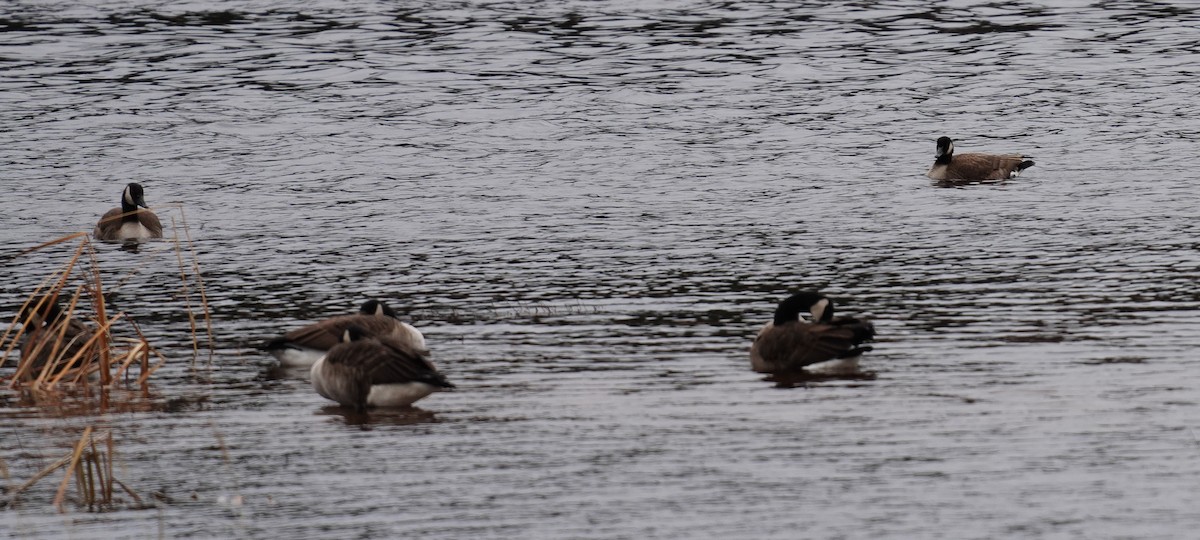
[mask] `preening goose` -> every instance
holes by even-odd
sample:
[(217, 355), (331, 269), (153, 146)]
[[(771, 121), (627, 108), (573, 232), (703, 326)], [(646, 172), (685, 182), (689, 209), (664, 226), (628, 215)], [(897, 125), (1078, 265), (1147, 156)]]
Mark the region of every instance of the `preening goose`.
[(1001, 155), (978, 153), (955, 154), (953, 141), (948, 137), (940, 137), (937, 141), (937, 148), (934, 164), (927, 173), (928, 178), (940, 181), (971, 181), (1002, 180), (1016, 177), (1025, 169), (1033, 166), (1034, 162), (1025, 156), (1018, 154)]
[(454, 387), (425, 357), (424, 352), (413, 347), (408, 343), (392, 337), (372, 337), (363, 328), (352, 325), (345, 330), (341, 342), (329, 350), (327, 355), (313, 364), (310, 377), (313, 387), (320, 395), (362, 413), (369, 407), (404, 407), (440, 389)]
[[(833, 317), (834, 309), (832, 300), (814, 291), (804, 291), (792, 295), (779, 304), (774, 314), (774, 319), (759, 332), (750, 350), (751, 368), (757, 372), (775, 374), (796, 373), (809, 366), (835, 360), (841, 361), (839, 369), (852, 369), (857, 367), (857, 357), (872, 348), (861, 344), (875, 337), (874, 327), (870, 322), (851, 317)], [(800, 319), (801, 313), (808, 313), (813, 318), (811, 322)]]
[(414, 327), (397, 319), (396, 312), (382, 302), (374, 299), (365, 302), (357, 314), (329, 318), (292, 331), (266, 342), (262, 347), (278, 359), (284, 367), (310, 367), (338, 343), (345, 331), (351, 326), (358, 326), (369, 335), (378, 336), (389, 336), (405, 343), (424, 354), (428, 353), (423, 335)]
[[(31, 380), (49, 364), (56, 364), (54, 371), (58, 371), (83, 350), (95, 332), (84, 323), (68, 315), (58, 306), (56, 298), (34, 297), (22, 310), (20, 319), (25, 335), (24, 341), (21, 346), (21, 358), (17, 373), (20, 379)], [(87, 362), (91, 359), (84, 357), (73, 363), (77, 365)], [(94, 356), (98, 353), (94, 350), (83, 354)]]
[(147, 239), (162, 238), (163, 227), (159, 219), (148, 207), (144, 199), (144, 189), (139, 183), (129, 183), (123, 190), (120, 207), (111, 209), (102, 216), (92, 232), (95, 240), (113, 242), (134, 242)]

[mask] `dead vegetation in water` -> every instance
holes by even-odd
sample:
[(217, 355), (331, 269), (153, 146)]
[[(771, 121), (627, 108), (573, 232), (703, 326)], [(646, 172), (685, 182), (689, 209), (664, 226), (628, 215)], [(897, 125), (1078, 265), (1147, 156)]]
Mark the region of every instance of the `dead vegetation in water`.
[[(77, 233), (24, 250), (19, 256), (75, 240), (79, 241), (72, 255), (58, 268), (45, 277), (20, 306), (16, 317), (0, 337), (0, 365), (15, 365), (15, 370), (0, 379), (10, 387), (35, 393), (74, 392), (76, 396), (90, 389), (108, 389), (120, 386), (147, 389), (150, 377), (167, 361), (148, 341), (138, 323), (124, 312), (113, 312), (105, 297), (105, 286), (92, 242), (86, 233)], [(184, 301), (190, 325), (193, 369), (200, 355), (202, 331), (206, 336), (210, 367), (215, 346), (207, 296), (186, 222), (179, 227), (171, 217), (175, 232), (173, 244), (180, 277), (179, 297)]]
[[(91, 512), (144, 508), (149, 505), (138, 494), (117, 477), (114, 470), (115, 444), (111, 431), (97, 432), (89, 425), (74, 445), (72, 450), (42, 469), (20, 485), (6, 489), (6, 498), (0, 503), (0, 507), (11, 508), (17, 504), (21, 495), (33, 488), (43, 479), (61, 471), (63, 475), (55, 492), (53, 504), (60, 513), (66, 512), (66, 504), (69, 500)], [(6, 480), (10, 480), (7, 467), (0, 461), (0, 471)], [(68, 489), (73, 484), (75, 488), (73, 492)]]
[[(9, 257), (18, 258), (55, 246), (79, 242), (59, 266), (52, 269), (24, 299), (10, 325), (0, 333), (0, 384), (17, 392), (0, 398), (9, 417), (42, 416), (64, 419), (101, 414), (139, 412), (168, 409), (171, 403), (151, 391), (151, 378), (168, 361), (147, 339), (141, 326), (128, 313), (115, 309), (105, 297), (131, 277), (103, 277), (94, 244), (86, 233), (78, 233), (47, 242)], [(147, 502), (117, 476), (113, 468), (116, 442), (111, 431), (98, 432), (90, 425), (72, 445), (72, 450), (16, 486), (7, 463), (0, 458), (0, 475), (5, 481), (0, 508), (9, 508), (47, 477), (63, 472), (52, 502), (63, 513), (71, 502), (91, 512), (148, 507)], [(167, 245), (174, 250), (181, 283), (179, 291), (168, 291), (186, 304), (192, 343), (192, 365), (195, 369), (206, 335), (210, 367), (215, 346), (207, 297), (186, 220), (175, 229), (173, 243)], [(137, 251), (126, 244), (122, 249)]]
[[(35, 250), (83, 236), (73, 255), (60, 267), (47, 276), (22, 304), (8, 329), (0, 337), (0, 350), (4, 364), (15, 364), (16, 368), (6, 379), (9, 387), (44, 392), (89, 386), (94, 382), (101, 388), (109, 388), (120, 380), (145, 388), (149, 378), (165, 361), (143, 336), (139, 327), (122, 312), (111, 314), (105, 301), (104, 288), (92, 245), (85, 235), (78, 234), (39, 246)], [(130, 337), (116, 337), (114, 331), (119, 325), (130, 328)]]

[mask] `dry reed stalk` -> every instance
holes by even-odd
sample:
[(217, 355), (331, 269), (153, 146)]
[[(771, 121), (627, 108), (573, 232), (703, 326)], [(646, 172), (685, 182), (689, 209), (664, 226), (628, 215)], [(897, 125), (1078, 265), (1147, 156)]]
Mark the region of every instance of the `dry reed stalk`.
[(215, 422), (211, 421), (209, 423), (217, 440), (219, 449), (220, 449), (224, 462), (228, 465), (233, 463), (223, 436), (217, 429)]
[[(112, 355), (111, 327), (125, 315), (121, 312), (109, 320), (103, 293), (99, 266), (90, 242), (85, 238), (76, 249), (72, 257), (62, 267), (45, 278), (35, 291), (23, 304), (18, 315), (0, 340), (0, 344), (7, 343), (2, 356), (7, 357), (19, 346), (22, 336), (31, 336), (43, 332), (53, 332), (27, 346), (22, 355), (28, 361), (21, 361), (8, 386), (13, 387), (29, 379), (34, 388), (53, 386), (65, 382), (80, 383), (93, 373), (98, 373), (101, 387), (111, 386), (113, 379), (112, 365), (122, 363)], [(58, 318), (43, 323), (33, 317), (50, 308), (48, 304), (57, 302), (71, 274), (80, 261), (85, 248), (91, 260), (92, 264), (84, 285), (78, 287), (64, 310), (58, 310)], [(96, 320), (105, 321), (81, 343), (82, 334), (66, 339), (68, 324), (75, 314), (85, 291), (90, 293)], [(143, 372), (139, 379), (144, 383), (150, 374), (160, 366), (150, 367), (148, 352), (143, 357)], [(25, 251), (56, 244), (82, 235), (71, 235)], [(135, 324), (138, 335), (147, 349), (150, 345)], [(35, 369), (34, 359), (45, 358), (44, 364)], [(74, 354), (68, 357), (66, 353), (74, 349)], [(29, 323), (46, 324), (45, 328)]]
[(113, 496), (113, 482), (115, 479), (113, 473), (113, 463), (115, 455), (115, 446), (111, 431), (107, 435), (107, 446), (106, 475), (107, 481), (104, 486), (104, 495), (106, 500), (111, 501)]
[(201, 304), (206, 324), (206, 332), (208, 340), (209, 350), (209, 357), (208, 361), (210, 368), (212, 363), (215, 352), (215, 334), (204, 280), (198, 264), (198, 259), (187, 222), (185, 213), (180, 207), (180, 215), (183, 222), (183, 227), (184, 233), (187, 238), (188, 248), (191, 255), (193, 273), (196, 277), (197, 285), (201, 300)]
[(10, 491), (8, 500), (4, 502), (4, 506), (12, 506), (20, 494), (35, 484), (40, 480), (67, 464), (71, 461), (71, 455), (67, 455), (52, 463), (48, 466), (44, 468), (20, 486)]
[[(9, 335), (17, 325), (22, 315), (28, 313), (39, 313), (46, 307), (48, 302), (56, 302), (58, 297), (77, 261), (82, 252), (84, 242), (81, 242), (74, 255), (60, 270), (52, 273), (43, 279), (32, 295), (22, 304), (17, 316), (12, 322), (0, 340), (0, 344), (9, 339)], [(9, 355), (19, 342), (21, 336), (27, 332), (26, 324), (21, 324), (20, 329), (11, 339), (9, 346), (4, 353), (5, 358)], [(22, 252), (22, 254), (43, 247), (56, 244), (69, 238), (77, 237), (77, 234), (44, 244), (36, 248)], [(41, 294), (43, 289), (50, 287), (50, 292), (44, 295)], [(36, 297), (40, 300), (34, 306), (30, 306)], [(49, 285), (57, 279), (57, 284)]]
[(118, 479), (114, 478), (111, 478), (115, 484), (121, 487), (123, 491), (133, 499), (135, 504), (133, 505), (136, 507), (142, 507), (143, 503), (140, 497), (131, 489), (125, 484)]
[[(87, 243), (86, 238), (76, 249), (71, 259), (58, 270), (47, 276), (28, 299), (23, 303), (11, 329), (18, 320), (22, 322), (20, 330), (12, 337), (12, 341), (5, 351), (5, 358), (16, 347), (21, 336), (28, 333), (28, 324), (21, 320), (22, 316), (28, 314), (40, 314), (51, 303), (56, 303)], [(60, 333), (54, 340), (51, 351), (52, 364), (57, 363), (64, 333), (81, 291), (78, 290), (72, 300), (72, 308), (64, 312), (60, 312), (59, 318), (52, 321), (41, 321), (53, 325), (58, 324)], [(18, 369), (10, 386), (20, 380), (31, 369), (33, 362), (18, 362)], [(29, 358), (36, 358), (46, 346), (46, 340), (40, 340), (32, 350)], [(76, 234), (43, 244), (22, 253), (59, 243), (80, 236)], [(42, 291), (49, 286), (49, 292), (43, 295)], [(42, 328), (37, 328), (34, 332), (41, 332)], [(3, 339), (8, 339), (7, 331)]]
[(79, 496), (79, 500), (90, 508), (92, 507), (95, 501), (95, 478), (93, 475), (93, 463), (94, 453), (89, 453), (86, 446), (84, 452), (74, 471), (76, 478), (76, 489)]
[(142, 358), (142, 371), (144, 372), (146, 368), (146, 364), (145, 359), (148, 355), (143, 354), (147, 346), (143, 341), (139, 340), (134, 342), (125, 354), (122, 355), (123, 360), (121, 360), (114, 376), (114, 380), (119, 380), (124, 377), (128, 383), (128, 371), (130, 366), (135, 362)]
[(96, 444), (96, 437), (91, 437), (87, 444), (89, 448), (83, 457), (76, 471), (77, 481), (77, 488), (80, 492), (81, 500), (91, 509), (101, 506), (111, 507), (113, 503), (111, 488), (112, 484), (111, 471), (111, 463), (112, 435), (110, 431), (103, 436), (107, 440), (110, 451), (107, 455), (98, 450)]
[[(92, 264), (91, 270), (95, 288), (91, 290), (95, 316), (98, 321), (106, 321), (106, 306), (103, 294), (102, 282), (94, 250), (89, 242), (85, 242), (88, 247), (89, 256)], [(111, 382), (110, 360), (109, 356), (110, 348), (107, 328), (97, 330), (96, 335), (102, 340), (97, 345), (99, 352), (100, 374), (100, 384), (107, 387)]]
[(19, 256), (25, 255), (54, 245), (78, 238), (88, 236), (88, 232), (81, 231), (70, 235), (46, 242), (42, 244), (23, 250), (16, 255)]
[[(82, 239), (67, 262), (44, 278), (32, 295), (24, 303), (17, 317), (0, 338), (0, 360), (6, 358), (20, 346), (21, 339), (37, 332), (44, 332), (41, 339), (27, 344), (22, 356), (31, 360), (18, 362), (18, 367), (9, 384), (10, 388), (27, 382), (35, 388), (53, 387), (65, 383), (86, 383), (90, 376), (98, 375), (99, 387), (111, 387), (123, 375), (128, 377), (130, 366), (140, 361), (139, 384), (145, 387), (150, 375), (165, 364), (166, 358), (152, 347), (136, 323), (130, 321), (139, 339), (122, 353), (115, 351), (112, 328), (125, 314), (108, 315), (111, 309), (104, 297), (105, 289), (93, 244), (86, 233), (81, 232), (59, 238), (22, 251), (18, 256), (77, 239)], [(180, 208), (181, 226), (175, 226), (174, 244), (184, 295), (187, 302), (193, 345), (193, 366), (198, 358), (200, 345), (197, 316), (204, 316), (208, 343), (210, 367), (215, 353), (215, 338), (210, 308), (194, 245), (185, 216)], [(58, 301), (86, 251), (91, 267), (81, 271), (83, 282), (75, 291), (65, 311), (46, 304)], [(79, 308), (86, 293), (94, 315), (88, 318), (95, 326), (85, 334), (73, 329), (68, 337), (68, 324)], [(58, 310), (59, 318), (36, 327), (23, 320), (49, 309)], [(195, 281), (194, 287), (190, 280), (188, 263), (183, 255), (185, 238), (191, 256), (190, 269)], [(200, 315), (195, 312), (192, 298), (193, 290), (199, 293)], [(152, 355), (159, 357), (157, 364), (152, 361)], [(183, 236), (178, 232), (182, 226)]]
[(201, 308), (205, 320), (209, 349), (209, 361), (210, 368), (215, 350), (215, 339), (212, 324), (212, 320), (205, 287), (202, 275), (198, 265), (198, 260), (184, 211), (181, 207), (179, 210), (182, 227), (178, 227), (172, 216), (172, 227), (175, 232), (174, 239), (176, 256), (180, 269), (180, 274), (192, 337), (193, 351), (193, 369), (199, 354), (199, 344), (196, 319), (191, 303), (191, 296), (188, 284), (187, 271), (183, 257), (183, 251), (178, 231), (182, 228), (187, 241), (188, 250), (191, 255), (191, 269), (196, 281), (196, 288), (200, 296)]
[[(142, 376), (138, 378), (144, 385), (144, 378), (149, 376), (152, 371), (149, 364), (150, 360), (150, 352), (151, 350), (148, 343), (145, 338), (141, 333), (140, 328), (135, 326), (142, 341), (138, 345), (144, 345), (144, 350), (141, 356), (141, 370)], [(131, 358), (135, 358), (138, 356), (132, 353), (130, 354)], [(162, 362), (159, 366), (166, 362), (164, 357)], [(157, 366), (153, 369), (157, 371)]]
[(199, 354), (199, 345), (197, 337), (197, 327), (196, 318), (191, 305), (191, 295), (189, 290), (187, 273), (184, 261), (182, 255), (182, 248), (180, 243), (179, 228), (176, 224), (173, 216), (172, 219), (172, 228), (174, 232), (173, 241), (175, 245), (175, 253), (179, 268), (183, 297), (189, 322), (192, 337), (193, 355), (192, 364), (193, 370)]
[[(113, 470), (115, 453), (114, 439), (110, 430), (102, 434), (94, 433), (93, 426), (87, 426), (71, 452), (47, 466), (23, 484), (9, 491), (9, 496), (0, 506), (12, 507), (21, 494), (42, 479), (59, 469), (64, 469), (65, 473), (57, 489), (53, 503), (60, 513), (66, 512), (64, 503), (71, 478), (74, 477), (80, 503), (92, 509), (102, 506), (111, 507), (114, 503), (115, 487), (119, 487), (133, 499), (136, 507), (143, 506), (142, 499), (125, 484), (115, 477)], [(98, 445), (98, 438), (103, 445), (103, 451)]]
[[(78, 362), (85, 358), (91, 350), (91, 341), (86, 342), (75, 354), (64, 362), (63, 355), (70, 350), (71, 346), (79, 336), (73, 336), (70, 342), (64, 343), (68, 322), (72, 317), (82, 290), (78, 288), (66, 311), (62, 312), (55, 322), (59, 328), (58, 334), (53, 338), (53, 347), (47, 361), (40, 369), (33, 383), (35, 387), (43, 384), (45, 378), (50, 374), (57, 372), (66, 373)], [(36, 344), (31, 357), (36, 359), (40, 350), (47, 341), (43, 340)], [(25, 368), (29, 369), (33, 362), (26, 362)]]
[(69, 484), (71, 474), (77, 467), (84, 449), (93, 429), (92, 426), (88, 426), (85, 430), (83, 435), (77, 443), (73, 452), (69, 457), (69, 465), (66, 473), (61, 481), (54, 500), (54, 506), (58, 509), (60, 513), (64, 513), (65, 509), (63, 505), (66, 489)]
[[(166, 358), (156, 350), (149, 348), (147, 343), (147, 348), (143, 350), (143, 370), (137, 381), (138, 386), (145, 388), (148, 382), (150, 376), (166, 363)], [(149, 366), (149, 356), (151, 352), (159, 358), (159, 362), (153, 366)]]
[[(123, 365), (125, 370), (134, 361), (141, 360), (141, 372), (138, 379), (138, 385), (144, 388), (150, 375), (161, 367), (166, 364), (166, 358), (156, 350), (152, 348), (136, 322), (130, 321), (139, 339), (124, 355), (125, 359)], [(155, 354), (160, 359), (159, 363), (151, 367), (150, 364), (150, 353)]]
[[(18, 368), (13, 377), (14, 383), (20, 380), (32, 369), (36, 359), (42, 356), (47, 343), (52, 343), (46, 363), (40, 369), (36, 379), (40, 380), (44, 374), (53, 372), (62, 361), (62, 356), (67, 351), (78, 336), (73, 337), (71, 342), (64, 344), (65, 333), (68, 328), (78, 297), (81, 291), (77, 291), (68, 310), (60, 313), (59, 317), (51, 321), (47, 321), (50, 328), (36, 328), (29, 334), (32, 339), (57, 326), (59, 332), (50, 339), (40, 339), (34, 343), (28, 354), (28, 360), (25, 353), (22, 354), (22, 361), (18, 362)], [(60, 291), (56, 291), (51, 295), (44, 296), (33, 309), (40, 312), (47, 303), (57, 302)], [(76, 357), (87, 351), (86, 344), (77, 353)], [(14, 341), (26, 332), (23, 327), (21, 332), (14, 337)], [(25, 305), (33, 301), (32, 296)]]
[[(71, 359), (68, 364), (68, 369), (60, 371), (50, 380), (48, 386), (53, 386), (57, 384), (70, 373), (70, 369), (74, 364), (82, 355), (93, 347), (101, 346), (96, 342), (103, 341), (107, 347), (107, 341), (106, 337), (110, 327), (124, 316), (124, 313), (119, 313), (100, 327), (85, 344), (84, 348)], [(81, 366), (80, 371), (76, 371), (73, 382), (81, 382), (81, 378), (86, 375), (87, 371)], [(54, 372), (43, 370), (42, 375), (44, 377)], [(41, 383), (40, 379), (34, 383)]]

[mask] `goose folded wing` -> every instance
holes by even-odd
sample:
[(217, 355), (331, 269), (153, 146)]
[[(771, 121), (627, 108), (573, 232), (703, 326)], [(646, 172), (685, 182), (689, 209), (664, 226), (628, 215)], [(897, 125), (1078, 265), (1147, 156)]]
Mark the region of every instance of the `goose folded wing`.
[(340, 337), (340, 331), (334, 325), (326, 324), (313, 324), (289, 332), (268, 342), (266, 348), (271, 348), (285, 346), (292, 344), (319, 350), (329, 350), (339, 343)]
[(768, 330), (769, 334), (765, 334), (759, 337), (759, 354), (765, 359), (774, 359), (775, 363), (795, 368), (837, 358), (853, 347), (853, 331), (826, 324), (811, 324), (797, 323), (793, 325), (778, 326)]
[(159, 218), (152, 212), (148, 210), (139, 210), (137, 216), (140, 223), (150, 231), (153, 236), (161, 236), (163, 231), (163, 226)]
[(394, 384), (412, 382), (423, 382), (437, 386), (452, 387), (428, 360), (423, 356), (419, 350), (404, 342), (395, 339), (385, 338), (380, 340), (381, 346), (372, 349), (370, 353), (362, 358), (363, 367), (367, 371), (372, 384)]
[(350, 324), (357, 326), (363, 329), (368, 335), (382, 338), (396, 333), (402, 326), (400, 322), (393, 317), (382, 315), (368, 315), (360, 314), (347, 316), (351, 320)]
[(1000, 155), (973, 153), (954, 156), (954, 167), (967, 174), (985, 179), (1004, 179), (1008, 177), (1009, 172), (1022, 163), (1023, 159), (1021, 155)]
[(329, 350), (341, 341), (343, 333), (351, 326), (357, 326), (363, 329), (367, 335), (376, 336), (383, 336), (391, 332), (396, 324), (395, 320), (386, 316), (356, 314), (335, 317), (294, 330), (267, 342), (265, 348), (285, 347), (290, 344), (321, 350)]

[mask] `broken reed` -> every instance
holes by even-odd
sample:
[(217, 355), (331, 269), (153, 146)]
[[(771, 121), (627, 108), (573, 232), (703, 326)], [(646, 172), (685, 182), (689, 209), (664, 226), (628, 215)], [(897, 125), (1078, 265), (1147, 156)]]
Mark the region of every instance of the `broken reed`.
[[(28, 342), (21, 350), (17, 369), (10, 378), (9, 386), (25, 385), (45, 389), (64, 383), (83, 384), (95, 377), (103, 388), (130, 376), (132, 365), (140, 368), (136, 383), (144, 388), (150, 375), (165, 363), (165, 359), (151, 346), (138, 325), (120, 312), (110, 317), (94, 247), (87, 234), (81, 232), (50, 241), (21, 252), (18, 256), (77, 239), (81, 240), (71, 258), (59, 269), (47, 276), (23, 303), (16, 318), (0, 339), (0, 364), (16, 351), (24, 336)], [(173, 245), (180, 268), (181, 287), (189, 318), (193, 347), (193, 368), (199, 353), (197, 314), (193, 310), (193, 289), (199, 292), (201, 312), (206, 324), (210, 366), (215, 345), (207, 297), (185, 218), (180, 228), (172, 217), (174, 233)], [(138, 337), (114, 339), (111, 329), (124, 318)], [(42, 315), (50, 311), (49, 303), (66, 306), (56, 309), (57, 315), (43, 324), (32, 324), (31, 314)], [(183, 255), (183, 247), (179, 233), (182, 228), (191, 260), (190, 269)], [(77, 317), (82, 306), (91, 306), (92, 317)], [(71, 293), (66, 290), (73, 274), (80, 282)], [(86, 269), (82, 264), (85, 253), (90, 264)], [(196, 282), (194, 288), (189, 281), (189, 269)], [(160, 360), (151, 366), (151, 356)]]
[(93, 427), (89, 426), (74, 446), (72, 451), (43, 469), (21, 485), (11, 490), (3, 506), (10, 507), (16, 504), (18, 497), (42, 479), (61, 469), (66, 472), (59, 483), (53, 503), (60, 513), (66, 511), (65, 504), (71, 479), (75, 479), (76, 502), (90, 511), (112, 510), (121, 501), (116, 494), (118, 488), (130, 497), (132, 507), (145, 507), (142, 499), (114, 475), (113, 466), (115, 447), (112, 433), (107, 431), (101, 434), (93, 434)]
[(197, 335), (197, 327), (195, 314), (192, 308), (192, 302), (186, 265), (182, 255), (183, 251), (179, 234), (181, 227), (186, 238), (188, 250), (191, 255), (191, 269), (196, 281), (196, 288), (199, 294), (202, 311), (206, 325), (206, 333), (209, 352), (208, 364), (211, 368), (215, 347), (215, 340), (206, 291), (187, 222), (185, 214), (180, 206), (179, 211), (182, 227), (177, 226), (173, 215), (172, 219), (172, 228), (174, 232), (174, 241), (176, 257), (180, 268), (181, 286), (189, 320), (193, 347), (193, 368), (199, 355), (199, 341)]
[[(32, 248), (39, 249), (78, 238), (82, 239), (68, 261), (45, 278), (20, 307), (17, 317), (0, 339), (0, 346), (5, 360), (17, 349), (24, 337), (27, 343), (21, 348), (16, 370), (11, 377), (10, 386), (25, 385), (43, 389), (54, 388), (63, 383), (80, 384), (95, 376), (102, 387), (110, 386), (114, 380), (128, 374), (130, 367), (136, 363), (141, 368), (137, 383), (144, 385), (149, 377), (163, 362), (150, 366), (150, 354), (156, 354), (134, 324), (138, 339), (113, 340), (111, 328), (125, 316), (121, 312), (109, 318), (103, 294), (103, 285), (92, 245), (84, 233), (78, 233)], [(90, 260), (90, 269), (80, 271), (81, 281), (72, 292), (66, 291), (72, 276), (80, 268), (85, 252)], [(93, 315), (88, 322), (77, 316), (84, 305), (90, 305)], [(126, 345), (115, 349), (116, 341)]]

